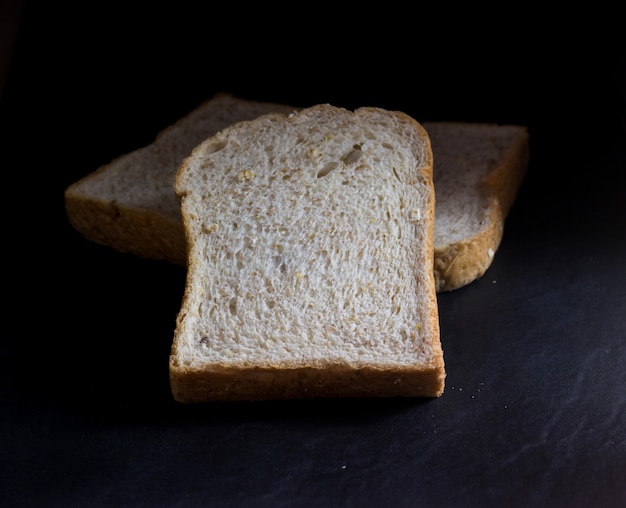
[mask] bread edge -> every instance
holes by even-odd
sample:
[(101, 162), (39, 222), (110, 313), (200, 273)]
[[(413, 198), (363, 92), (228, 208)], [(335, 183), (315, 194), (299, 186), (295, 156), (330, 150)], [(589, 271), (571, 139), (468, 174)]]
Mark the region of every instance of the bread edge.
[(183, 267), (186, 263), (186, 259), (184, 231), (181, 223), (172, 220), (159, 213), (155, 213), (144, 209), (124, 206), (115, 202), (85, 197), (79, 194), (73, 194), (69, 188), (65, 195), (65, 209), (70, 224), (80, 235), (93, 242), (126, 253), (130, 253), (146, 259), (163, 260)]
[(323, 368), (299, 368), (275, 370), (258, 368), (240, 369), (189, 370), (170, 365), (170, 383), (173, 396), (177, 402), (188, 404), (221, 401), (244, 401), (325, 398), (438, 397), (444, 393), (445, 374), (437, 364), (421, 371), (401, 370), (389, 370), (369, 368), (354, 368), (338, 366)]

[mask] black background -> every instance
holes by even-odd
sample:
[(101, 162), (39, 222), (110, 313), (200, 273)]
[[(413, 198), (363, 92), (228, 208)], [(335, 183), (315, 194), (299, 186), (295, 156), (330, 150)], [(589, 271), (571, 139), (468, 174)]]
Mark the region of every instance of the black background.
[[(518, 6), (487, 10), (384, 5), (341, 8), (336, 4), (271, 7), (174, 2), (160, 7), (117, 2), (87, 2), (72, 6), (25, 0), (0, 105), (0, 166), (3, 178), (3, 302), (0, 483), (3, 506), (247, 506), (619, 507), (626, 503), (626, 50), (618, 12), (546, 12)], [(435, 400), (325, 400), (183, 406), (172, 401), (167, 376), (168, 354), (184, 284), (184, 269), (161, 262), (145, 261), (86, 241), (68, 225), (62, 192), (68, 185), (115, 157), (151, 142), (156, 133), (220, 90), (247, 98), (304, 106), (325, 102), (350, 108), (367, 105), (403, 110), (419, 120), (487, 121), (528, 125), (531, 138), (531, 163), (492, 266), (484, 277), (464, 288), (439, 295), (440, 321), (448, 377), (444, 396)]]

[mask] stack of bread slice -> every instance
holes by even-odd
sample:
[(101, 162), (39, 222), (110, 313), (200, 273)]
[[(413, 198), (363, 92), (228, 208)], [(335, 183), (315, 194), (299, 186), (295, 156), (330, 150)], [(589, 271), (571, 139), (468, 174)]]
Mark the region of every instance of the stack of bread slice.
[(150, 145), (119, 157), (69, 186), (65, 192), (66, 209), (71, 226), (89, 240), (146, 258), (167, 260), (187, 267), (186, 282), (170, 355), (170, 379), (174, 399), (183, 402), (338, 397), (438, 397), (444, 392), (445, 372), (436, 293), (460, 288), (481, 277), (490, 266), (502, 238), (505, 220), (525, 176), (529, 157), (528, 134), (526, 126), (454, 122), (420, 122), (402, 112), (366, 106), (353, 111), (323, 103), (305, 108), (242, 99), (228, 94), (218, 94), (160, 133)]

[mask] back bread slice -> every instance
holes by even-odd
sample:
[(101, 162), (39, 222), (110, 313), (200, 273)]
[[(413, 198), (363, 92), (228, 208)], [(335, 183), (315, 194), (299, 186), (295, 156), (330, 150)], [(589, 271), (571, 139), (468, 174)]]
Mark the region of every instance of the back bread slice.
[(175, 181), (187, 242), (187, 278), (170, 357), (170, 378), (174, 399), (185, 403), (215, 400), (249, 400), (324, 397), (437, 397), (443, 392), (445, 374), (433, 271), (434, 189), (432, 178), (432, 152), (428, 135), (418, 122), (403, 113), (368, 107), (353, 112), (329, 105), (318, 105), (290, 115), (270, 114), (231, 126), (200, 144), (180, 167)]
[(443, 122), (423, 122), (429, 134), (435, 159), (434, 179), (436, 194), (435, 247), (435, 278), (438, 292), (455, 290), (466, 285), (483, 276), (491, 264), (502, 239), (506, 218), (515, 200), (527, 171), (529, 159), (529, 138), (526, 126), (477, 123)]
[(185, 242), (180, 213), (180, 206), (173, 189), (175, 174), (182, 160), (204, 139), (235, 122), (255, 118), (262, 114), (270, 112), (290, 113), (294, 108), (287, 105), (239, 99), (229, 94), (219, 93), (204, 102), (184, 117), (158, 134), (155, 140), (148, 145), (119, 157), (69, 186), (65, 192), (65, 207), (70, 224), (87, 239), (123, 252), (129, 252), (145, 258), (166, 260), (182, 265), (186, 262)]

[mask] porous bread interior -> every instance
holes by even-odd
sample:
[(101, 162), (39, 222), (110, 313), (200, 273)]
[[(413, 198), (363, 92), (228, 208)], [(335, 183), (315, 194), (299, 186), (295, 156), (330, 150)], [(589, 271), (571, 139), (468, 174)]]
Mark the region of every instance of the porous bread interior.
[(432, 155), (426, 134), (416, 122), (405, 115), (364, 107), (354, 113), (322, 104), (291, 116), (269, 115), (231, 127), (197, 147), (178, 172), (175, 188), (182, 199), (182, 211), (188, 242), (187, 284), (175, 334), (172, 357), (176, 368), (247, 367), (323, 367), (334, 364), (373, 367), (418, 369), (442, 364), (432, 270), (434, 209), (432, 179)]
[(160, 132), (153, 143), (117, 158), (107, 165), (105, 170), (94, 172), (72, 186), (70, 192), (114, 203), (118, 206), (128, 206), (134, 209), (156, 212), (169, 219), (180, 221), (180, 205), (173, 188), (173, 180), (180, 163), (204, 139), (237, 121), (252, 119), (269, 112), (289, 113), (295, 109), (287, 105), (239, 99), (229, 94), (217, 94), (185, 117)]

